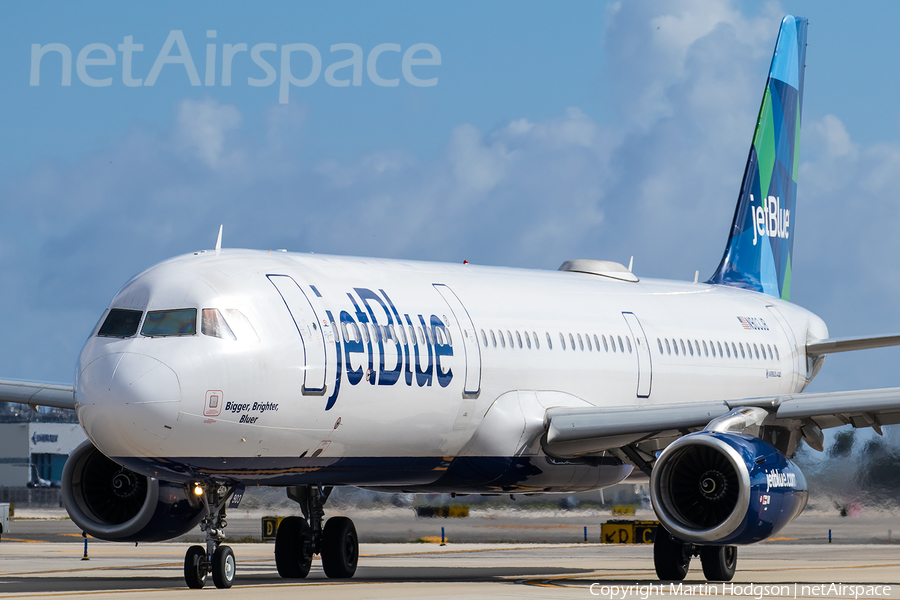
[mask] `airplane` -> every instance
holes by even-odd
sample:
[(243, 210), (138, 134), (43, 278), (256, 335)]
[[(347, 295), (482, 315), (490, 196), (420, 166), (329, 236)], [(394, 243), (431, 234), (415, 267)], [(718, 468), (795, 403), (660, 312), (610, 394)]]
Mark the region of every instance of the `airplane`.
[(738, 546), (769, 539), (804, 510), (808, 495), (805, 477), (791, 460), (801, 441), (821, 452), (826, 428), (845, 425), (875, 429), (900, 422), (900, 388), (801, 394), (831, 353), (899, 345), (900, 335), (831, 339), (824, 320), (790, 301), (807, 19), (788, 15), (782, 21), (724, 255), (708, 282), (642, 279), (617, 261), (573, 259), (550, 271), (222, 248), (222, 228), (214, 248), (164, 261), (135, 276), (115, 295), (81, 350), (72, 385), (0, 381), (0, 399), (75, 410), (88, 439), (67, 460), (62, 477), (63, 502), (73, 522), (96, 539), (131, 542), (168, 540), (199, 526), (207, 542), (187, 549), (183, 570), (188, 587), (232, 587), (236, 568), (234, 553), (225, 543), (226, 510), (237, 505), (246, 485), (282, 486), (304, 514), (282, 520), (273, 549), (278, 572), (283, 578), (304, 579), (317, 553), (328, 578), (352, 578), (359, 559), (357, 531), (349, 517), (324, 518), (326, 501), (335, 485), (398, 493), (568, 493), (608, 487), (634, 476), (649, 476), (652, 505), (662, 526), (654, 540), (654, 567), (660, 580), (682, 580), (696, 556), (708, 580), (727, 581), (735, 575)]

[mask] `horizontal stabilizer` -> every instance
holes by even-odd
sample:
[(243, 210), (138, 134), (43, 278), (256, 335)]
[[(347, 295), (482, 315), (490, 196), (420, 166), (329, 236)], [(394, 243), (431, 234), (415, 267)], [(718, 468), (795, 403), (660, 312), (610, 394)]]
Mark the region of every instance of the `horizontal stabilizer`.
[(827, 339), (807, 344), (806, 349), (807, 355), (811, 356), (815, 356), (833, 353), (878, 348), (894, 346), (900, 345), (900, 334), (892, 334), (872, 337), (850, 337)]
[(74, 389), (73, 385), (55, 384), (10, 380), (0, 380), (0, 402), (11, 402), (27, 404), (33, 408), (37, 406), (43, 406), (68, 409), (74, 409)]

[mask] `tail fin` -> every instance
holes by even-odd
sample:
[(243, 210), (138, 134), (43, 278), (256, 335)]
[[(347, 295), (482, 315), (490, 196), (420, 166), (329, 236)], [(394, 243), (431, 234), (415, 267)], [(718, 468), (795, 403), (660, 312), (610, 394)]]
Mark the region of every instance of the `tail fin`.
[(775, 49), (727, 245), (721, 264), (708, 282), (759, 291), (785, 300), (789, 299), (792, 274), (792, 251), (799, 158), (798, 154), (806, 47), (807, 19), (787, 15), (783, 20)]

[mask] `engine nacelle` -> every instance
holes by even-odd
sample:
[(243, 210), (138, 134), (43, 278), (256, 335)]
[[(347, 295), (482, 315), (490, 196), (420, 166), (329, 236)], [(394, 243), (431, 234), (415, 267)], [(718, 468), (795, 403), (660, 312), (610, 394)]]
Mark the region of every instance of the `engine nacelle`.
[(63, 470), (61, 487), (64, 505), (73, 522), (90, 535), (103, 540), (126, 542), (150, 542), (167, 540), (183, 534), (194, 528), (206, 513), (204, 507), (187, 493), (183, 485), (144, 476), (124, 468), (105, 456), (88, 441), (77, 447), (70, 455)]
[(702, 431), (684, 436), (667, 447), (658, 458), (651, 474), (651, 497), (654, 509), (660, 521), (670, 533), (683, 540), (699, 544), (718, 545), (748, 544), (763, 540), (775, 534), (800, 514), (806, 506), (808, 496), (806, 480), (800, 470), (777, 449), (758, 438), (743, 434)]

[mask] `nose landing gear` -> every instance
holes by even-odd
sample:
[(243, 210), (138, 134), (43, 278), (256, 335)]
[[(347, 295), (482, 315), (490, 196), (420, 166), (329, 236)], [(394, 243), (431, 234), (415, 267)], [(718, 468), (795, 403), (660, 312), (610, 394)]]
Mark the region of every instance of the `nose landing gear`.
[(321, 554), (323, 570), (328, 578), (350, 578), (355, 574), (359, 554), (357, 533), (351, 519), (344, 517), (333, 517), (324, 523), (324, 505), (332, 489), (312, 486), (293, 486), (287, 488), (288, 497), (299, 503), (304, 517), (289, 517), (282, 520), (276, 534), (275, 551), (276, 565), (280, 576), (284, 578), (303, 578), (307, 576), (314, 554)]
[(185, 555), (184, 568), (185, 581), (189, 588), (199, 589), (205, 586), (208, 575), (212, 573), (214, 585), (218, 588), (229, 588), (233, 585), (236, 567), (234, 553), (230, 547), (220, 544), (225, 540), (224, 529), (227, 525), (225, 507), (235, 490), (235, 485), (208, 486), (206, 489), (198, 484), (195, 488), (195, 495), (199, 496), (205, 506), (207, 514), (201, 522), (200, 528), (206, 535), (206, 548), (196, 545), (189, 548)]

